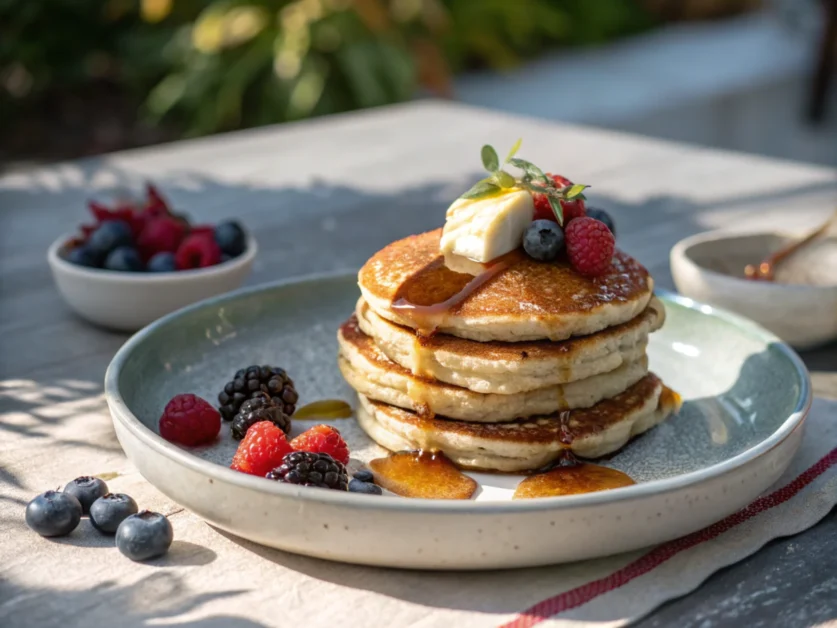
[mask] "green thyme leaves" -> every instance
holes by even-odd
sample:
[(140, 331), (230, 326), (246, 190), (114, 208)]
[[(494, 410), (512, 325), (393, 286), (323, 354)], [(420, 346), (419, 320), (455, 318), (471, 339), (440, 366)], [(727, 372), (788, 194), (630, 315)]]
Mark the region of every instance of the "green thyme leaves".
[[(563, 216), (562, 201), (585, 200), (584, 192), (589, 186), (582, 184), (573, 184), (561, 186), (541, 169), (529, 161), (516, 157), (522, 143), (522, 139), (518, 139), (508, 153), (501, 166), (497, 151), (490, 145), (484, 145), (481, 150), (481, 158), (484, 168), (491, 174), (478, 182), (460, 197), (475, 200), (495, 195), (505, 189), (517, 188), (526, 190), (533, 194), (545, 195), (559, 224), (563, 226)], [(522, 175), (516, 178), (501, 167), (509, 165), (522, 171)]]

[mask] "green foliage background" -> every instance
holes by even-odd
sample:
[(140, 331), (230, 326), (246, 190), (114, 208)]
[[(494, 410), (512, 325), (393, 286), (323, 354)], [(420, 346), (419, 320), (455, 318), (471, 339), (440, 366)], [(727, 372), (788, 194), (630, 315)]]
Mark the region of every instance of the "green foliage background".
[(170, 125), (183, 135), (198, 135), (403, 101), (422, 90), (450, 96), (452, 74), (465, 68), (484, 67), (503, 69), (554, 45), (591, 45), (650, 27), (654, 21), (632, 0), (0, 0), (0, 125), (14, 124), (15, 117), (35, 103), (103, 81), (118, 88), (137, 103), (138, 115), (148, 121)]

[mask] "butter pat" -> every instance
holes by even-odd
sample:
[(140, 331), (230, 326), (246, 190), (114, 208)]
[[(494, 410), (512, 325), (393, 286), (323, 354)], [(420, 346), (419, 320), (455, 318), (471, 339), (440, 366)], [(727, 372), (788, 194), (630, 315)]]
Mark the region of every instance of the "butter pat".
[(458, 199), (448, 208), (440, 246), (441, 252), (446, 256), (458, 256), (480, 263), (486, 263), (519, 247), (524, 233), (533, 219), (534, 205), (531, 194), (523, 190), (510, 190), (491, 197), (479, 199)]

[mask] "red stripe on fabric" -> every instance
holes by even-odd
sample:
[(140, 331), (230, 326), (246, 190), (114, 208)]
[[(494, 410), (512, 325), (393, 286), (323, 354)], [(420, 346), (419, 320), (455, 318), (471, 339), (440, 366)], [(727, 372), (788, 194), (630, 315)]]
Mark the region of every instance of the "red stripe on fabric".
[(529, 628), (559, 613), (578, 607), (608, 592), (619, 588), (659, 566), (681, 552), (714, 538), (759, 514), (789, 500), (814, 480), (837, 463), (837, 447), (786, 486), (758, 499), (740, 511), (706, 528), (662, 545), (621, 569), (607, 576), (542, 601), (519, 614), (515, 619), (499, 628)]

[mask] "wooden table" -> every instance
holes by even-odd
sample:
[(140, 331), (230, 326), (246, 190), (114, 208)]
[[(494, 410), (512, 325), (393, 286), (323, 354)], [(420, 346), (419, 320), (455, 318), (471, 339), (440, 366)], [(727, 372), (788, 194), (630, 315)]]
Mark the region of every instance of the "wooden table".
[[(489, 141), (503, 153), (518, 137), (524, 137), (522, 156), (592, 186), (590, 201), (611, 211), (617, 220), (620, 245), (649, 267), (661, 288), (673, 288), (668, 268), (668, 250), (680, 237), (723, 226), (809, 228), (825, 218), (837, 203), (837, 180), (832, 170), (692, 147), (586, 128), (562, 126), (449, 104), (423, 102), (149, 148), (47, 167), (0, 178), (0, 526), (0, 626), (145, 626), (151, 617), (211, 618), (188, 626), (280, 626), (282, 620), (253, 611), (255, 582), (236, 583), (236, 574), (249, 562), (258, 562), (262, 571), (294, 569), (322, 578), (341, 567), (242, 544), (206, 526), (146, 484), (125, 459), (113, 433), (101, 391), (105, 367), (126, 336), (91, 327), (71, 315), (54, 289), (44, 257), (49, 242), (86, 220), (85, 200), (93, 190), (152, 179), (181, 208), (201, 222), (236, 216), (256, 234), (261, 250), (250, 284), (303, 274), (359, 267), (377, 249), (396, 238), (440, 225), (449, 202), (480, 175), (479, 146)], [(774, 542), (753, 557), (712, 577), (699, 590), (662, 608), (641, 623), (650, 626), (737, 626), (782, 620), (782, 626), (809, 625), (837, 615), (837, 517), (834, 512), (815, 528), (788, 540)], [(26, 531), (22, 507), (35, 494), (86, 473), (111, 475), (117, 489), (172, 517), (179, 536), (165, 568), (132, 564), (107, 547), (113, 542), (90, 533), (48, 543)], [(837, 398), (837, 344), (803, 356), (813, 372), (816, 394)], [(228, 583), (229, 595), (202, 593), (212, 578)]]

